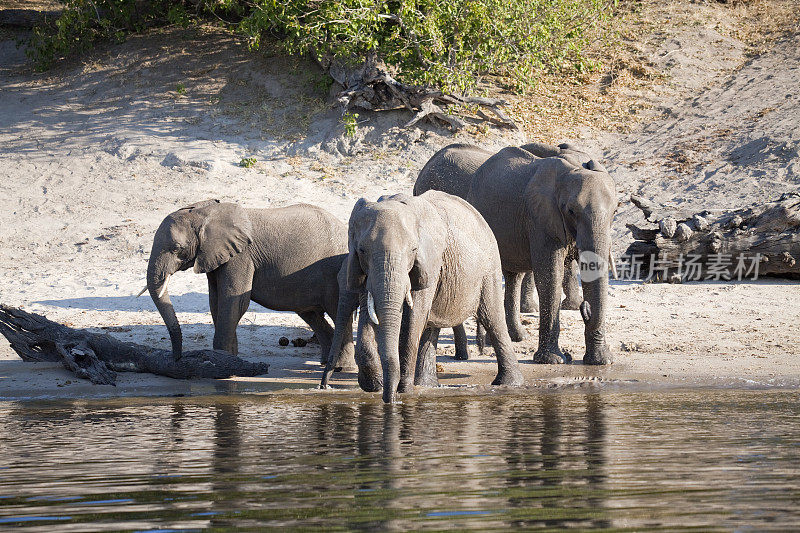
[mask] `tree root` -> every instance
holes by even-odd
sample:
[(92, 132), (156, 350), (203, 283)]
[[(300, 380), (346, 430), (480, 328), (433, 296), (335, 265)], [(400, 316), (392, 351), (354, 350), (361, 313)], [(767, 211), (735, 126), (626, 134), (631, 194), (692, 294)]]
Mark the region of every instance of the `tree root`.
[(432, 121), (437, 120), (446, 125), (453, 131), (458, 131), (469, 125), (465, 120), (446, 111), (448, 106), (478, 106), (477, 114), (481, 120), (488, 121), (500, 127), (518, 129), (517, 124), (500, 109), (506, 102), (500, 99), (446, 94), (429, 88), (404, 84), (394, 79), (387, 67), (373, 52), (359, 67), (352, 67), (335, 60), (322, 60), (321, 65), (342, 88), (335, 98), (343, 113), (354, 107), (374, 111), (404, 108), (416, 114), (405, 126), (412, 127), (423, 120)]

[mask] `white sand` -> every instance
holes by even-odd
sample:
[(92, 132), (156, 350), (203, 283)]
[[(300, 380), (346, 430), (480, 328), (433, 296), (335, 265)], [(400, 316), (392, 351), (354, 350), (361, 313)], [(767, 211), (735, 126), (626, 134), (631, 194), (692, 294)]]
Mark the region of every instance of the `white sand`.
[[(10, 39), (0, 43), (0, 302), (40, 313), (71, 326), (103, 328), (122, 339), (169, 348), (166, 330), (149, 297), (133, 298), (142, 287), (152, 235), (163, 217), (181, 206), (210, 197), (254, 207), (279, 206), (303, 201), (323, 206), (345, 221), (357, 198), (411, 190), (417, 172), (437, 149), (455, 140), (436, 128), (404, 130), (405, 113), (363, 114), (356, 137), (349, 137), (314, 85), (320, 79), (312, 64), (251, 55), (226, 36), (196, 35), (191, 30), (136, 38), (98, 52), (85, 63), (60, 66), (45, 76), (29, 73), (22, 54)], [(662, 111), (635, 132), (624, 136), (588, 131), (578, 140), (606, 162), (624, 201), (633, 192), (660, 202), (699, 209), (738, 207), (796, 189), (800, 174), (800, 37), (778, 45), (770, 52), (731, 72), (743, 59), (742, 46), (731, 40), (716, 45), (727, 60), (711, 65), (701, 57), (702, 41), (678, 35), (654, 52), (674, 59), (672, 88), (655, 95)], [(536, 315), (529, 316), (531, 337), (516, 346), (530, 386), (608, 385), (790, 387), (800, 386), (799, 284), (785, 279), (734, 284), (709, 282), (673, 285), (613, 282), (607, 335), (618, 360), (610, 367), (528, 365), (536, 344)], [(7, 345), (0, 346), (0, 398), (204, 393), (219, 390), (268, 390), (313, 387), (320, 377), (315, 346), (279, 348), (277, 338), (312, 335), (298, 316), (268, 311), (253, 304), (238, 328), (241, 355), (272, 363), (267, 377), (191, 383), (145, 375), (121, 375), (116, 389), (81, 382), (56, 365), (23, 363)], [(208, 307), (205, 277), (188, 272), (175, 276), (169, 288), (184, 331), (185, 350), (210, 346), (213, 333)], [(491, 358), (455, 363), (447, 336), (442, 352), (443, 382), (450, 384), (487, 384), (497, 369)], [(562, 347), (582, 358), (583, 328), (578, 312), (562, 313)], [(637, 209), (624, 203), (615, 222), (616, 252), (623, 252), (631, 238), (624, 223), (642, 221)], [(484, 139), (457, 138), (494, 147), (523, 142), (521, 135), (493, 133)], [(690, 164), (676, 172), (675, 151), (684, 153)], [(252, 169), (239, 168), (240, 159), (252, 156), (259, 161)], [(353, 376), (342, 376), (335, 384), (355, 387)]]

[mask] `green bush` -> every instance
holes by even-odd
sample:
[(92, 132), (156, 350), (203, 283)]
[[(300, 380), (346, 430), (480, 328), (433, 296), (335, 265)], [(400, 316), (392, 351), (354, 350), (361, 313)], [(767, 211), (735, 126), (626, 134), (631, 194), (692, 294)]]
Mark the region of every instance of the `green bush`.
[(616, 0), (208, 0), (185, 2), (118, 0), (67, 0), (64, 14), (50, 31), (37, 30), (30, 55), (42, 66), (56, 58), (86, 49), (102, 38), (122, 38), (126, 33), (157, 22), (186, 25), (190, 20), (187, 9), (216, 21), (222, 20), (249, 40), (251, 48), (258, 48), (266, 38), (277, 43), (290, 53), (311, 54), (318, 59), (333, 58), (357, 63), (373, 50), (397, 72), (398, 79), (410, 83), (432, 85), (454, 93), (473, 90), (482, 76), (499, 76), (519, 92), (531, 88), (540, 72), (582, 72), (595, 66), (585, 55), (586, 45), (600, 34), (603, 24), (611, 15)]

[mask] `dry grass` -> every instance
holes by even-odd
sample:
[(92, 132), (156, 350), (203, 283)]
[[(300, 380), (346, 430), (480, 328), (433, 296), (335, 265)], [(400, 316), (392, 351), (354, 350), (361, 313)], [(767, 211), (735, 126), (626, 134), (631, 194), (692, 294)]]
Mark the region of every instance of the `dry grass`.
[(750, 56), (762, 53), (779, 39), (800, 28), (800, 7), (796, 0), (756, 0), (727, 3), (714, 2), (697, 4), (686, 1), (661, 2), (654, 0), (645, 0), (640, 2), (622, 2), (612, 23), (611, 38), (596, 42), (590, 53), (602, 66), (598, 71), (581, 76), (543, 76), (533, 94), (523, 95), (501, 94), (510, 104), (510, 111), (530, 139), (552, 142), (578, 137), (588, 129), (615, 132), (628, 132), (646, 115), (641, 112), (650, 108), (654, 92), (663, 92), (669, 79), (669, 72), (658, 67), (650, 59), (654, 51), (679, 27), (703, 25), (744, 42)]

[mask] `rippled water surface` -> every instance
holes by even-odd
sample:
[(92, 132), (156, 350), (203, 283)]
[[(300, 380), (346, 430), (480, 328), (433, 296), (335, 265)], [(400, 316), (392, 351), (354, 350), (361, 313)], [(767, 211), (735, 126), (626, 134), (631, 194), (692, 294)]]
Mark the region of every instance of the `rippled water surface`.
[(704, 391), (647, 393), (591, 393), (567, 392), (481, 397), (418, 397), (396, 406), (384, 406), (374, 396), (337, 394), (248, 396), (0, 403), (0, 530), (18, 526), (42, 531), (247, 529), (277, 528), (372, 529), (512, 528), (613, 528), (790, 529), (800, 526), (800, 394), (794, 392)]

